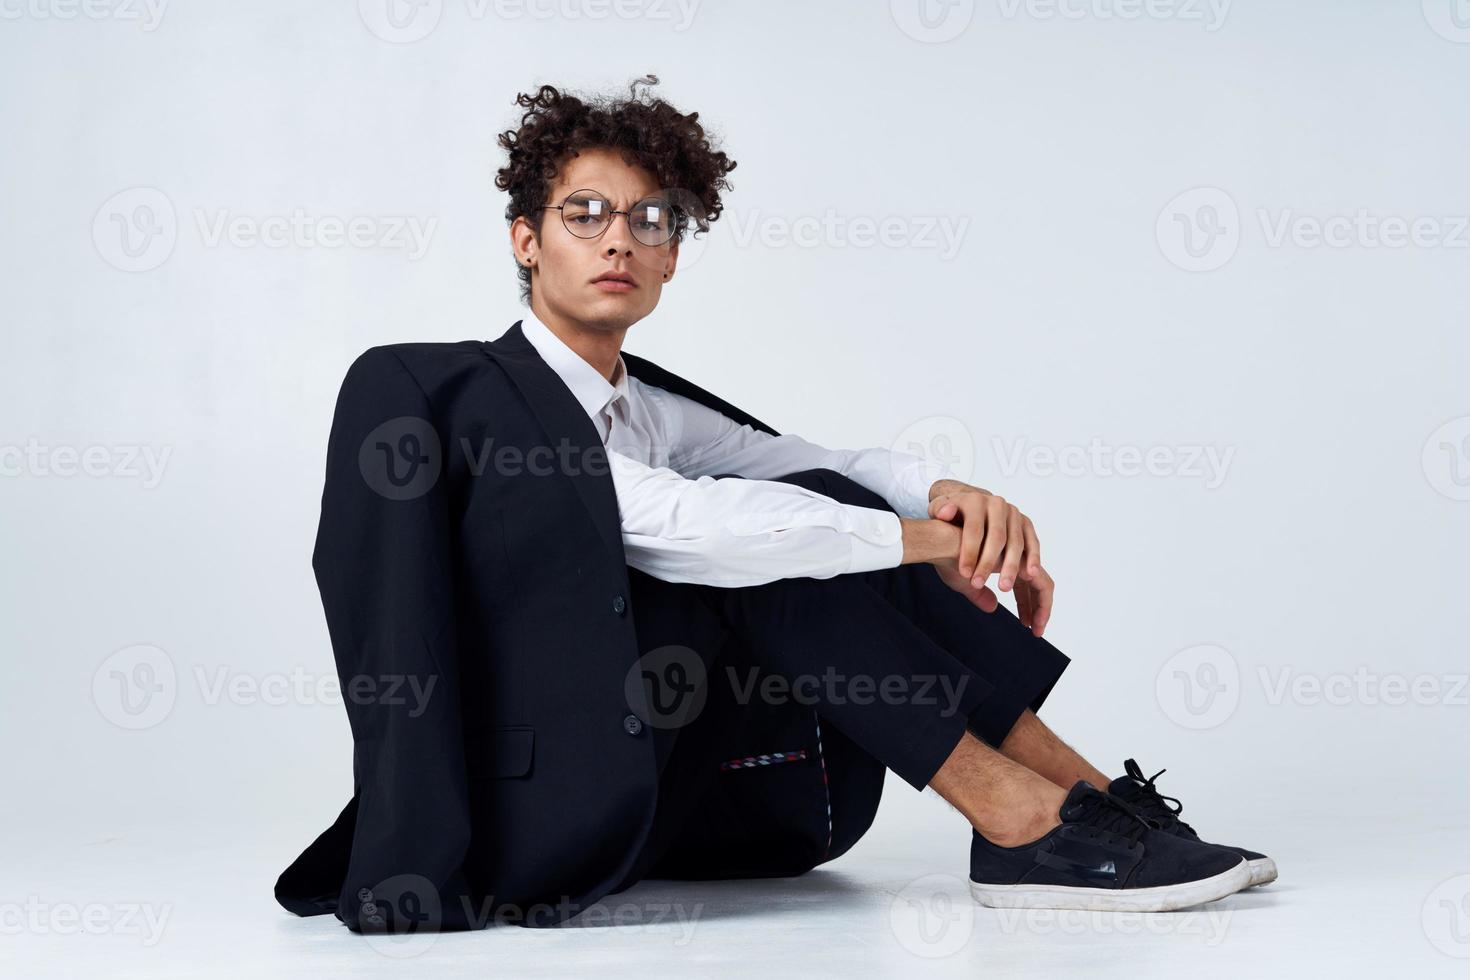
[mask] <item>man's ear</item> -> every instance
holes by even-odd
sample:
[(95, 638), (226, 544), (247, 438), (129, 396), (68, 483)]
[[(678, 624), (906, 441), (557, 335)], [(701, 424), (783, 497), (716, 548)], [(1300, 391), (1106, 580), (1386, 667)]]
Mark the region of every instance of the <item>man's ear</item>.
[(666, 273), (661, 280), (665, 285), (672, 280), (677, 267), (679, 252), (679, 242), (675, 239), (670, 247), (668, 260), (666, 264)]
[(539, 251), (539, 242), (535, 231), (526, 216), (522, 215), (516, 217), (510, 227), (509, 231), (512, 248), (518, 263), (523, 266), (527, 265), (530, 259), (533, 263)]

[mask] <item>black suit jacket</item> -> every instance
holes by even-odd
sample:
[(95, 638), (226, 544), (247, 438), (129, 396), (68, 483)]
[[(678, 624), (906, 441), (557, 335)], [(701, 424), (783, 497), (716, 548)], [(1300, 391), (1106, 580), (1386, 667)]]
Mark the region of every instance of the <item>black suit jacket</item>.
[[(651, 733), (633, 722), (626, 677), (639, 656), (616, 498), (599, 434), (570, 391), (526, 339), (518, 322), (494, 342), (412, 343), (371, 348), (352, 363), (340, 391), (330, 437), (320, 521), (313, 559), (354, 744), (354, 795), (339, 817), (279, 877), (275, 897), (300, 916), (332, 912), (354, 932), (476, 928), (499, 921), (542, 927), (563, 922), (617, 887), (648, 833), (658, 787)], [(729, 779), (713, 827), (702, 827), (697, 877), (794, 875), (841, 854), (872, 824), (884, 770), (828, 726), (818, 752), (813, 711), (795, 704), (761, 711), (743, 747), (751, 754), (808, 746), (811, 759)], [(761, 421), (645, 359), (623, 352), (632, 376), (715, 409), (741, 423), (777, 435)]]

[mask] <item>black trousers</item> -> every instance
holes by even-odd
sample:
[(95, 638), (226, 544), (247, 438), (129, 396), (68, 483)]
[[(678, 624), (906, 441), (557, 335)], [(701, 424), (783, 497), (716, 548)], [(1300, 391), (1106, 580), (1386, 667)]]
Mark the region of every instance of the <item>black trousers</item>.
[[(648, 875), (725, 766), (780, 764), (779, 759), (728, 759), (722, 753), (745, 715), (786, 698), (812, 705), (820, 719), (914, 787), (923, 790), (967, 730), (997, 748), (1025, 709), (1038, 710), (1070, 661), (1050, 643), (1034, 636), (1004, 607), (987, 614), (944, 584), (928, 563), (822, 579), (790, 578), (742, 589), (667, 582), (629, 568), (633, 610), (641, 655), (659, 684), (684, 691), (651, 689), (648, 707), (660, 774), (655, 820), (637, 862), (619, 890)], [(832, 470), (818, 469), (778, 477), (848, 504), (892, 510), (879, 495)], [(718, 634), (730, 638), (723, 645), (709, 640)]]

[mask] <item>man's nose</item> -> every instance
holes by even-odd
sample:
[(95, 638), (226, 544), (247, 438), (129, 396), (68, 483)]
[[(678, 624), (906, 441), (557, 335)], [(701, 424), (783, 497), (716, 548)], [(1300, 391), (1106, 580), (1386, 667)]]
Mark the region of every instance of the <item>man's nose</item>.
[(612, 222), (604, 234), (604, 244), (609, 255), (619, 252), (632, 253), (632, 237), (629, 222), (631, 216), (624, 214), (613, 214)]

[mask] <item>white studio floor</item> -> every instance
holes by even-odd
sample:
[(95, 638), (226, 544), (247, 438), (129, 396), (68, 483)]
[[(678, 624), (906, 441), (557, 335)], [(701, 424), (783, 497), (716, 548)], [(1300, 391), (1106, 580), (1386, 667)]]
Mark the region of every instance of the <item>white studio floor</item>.
[(353, 936), (332, 918), (297, 919), (276, 907), (269, 893), (275, 875), (300, 842), (295, 834), (239, 830), (146, 830), (90, 838), (59, 830), (5, 839), (0, 977), (186, 977), (611, 976), (974, 976), (1213, 977), (1467, 976), (1470, 956), (1470, 876), (1446, 863), (1446, 854), (1464, 854), (1466, 813), (1426, 813), (1405, 826), (1402, 815), (1357, 816), (1354, 825), (1235, 821), (1244, 844), (1269, 845), (1283, 869), (1279, 883), (1181, 914), (1006, 913), (975, 907), (964, 888), (967, 842), (964, 828), (936, 797), (890, 791), (875, 827), (849, 855), (803, 877), (785, 880), (700, 883), (645, 882), (608, 900), (599, 921), (577, 929), (532, 930), (515, 927), (421, 937), (412, 944)]

